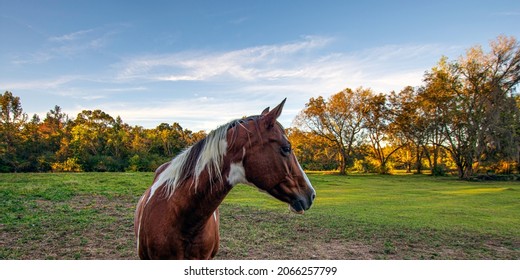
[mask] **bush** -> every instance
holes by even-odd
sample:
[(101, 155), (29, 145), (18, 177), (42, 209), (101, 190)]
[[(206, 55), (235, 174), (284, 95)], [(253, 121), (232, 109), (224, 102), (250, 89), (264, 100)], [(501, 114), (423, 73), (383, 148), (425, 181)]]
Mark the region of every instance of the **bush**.
[(447, 169), (445, 165), (441, 164), (440, 164), (438, 165), (437, 165), (432, 168), (432, 172), (431, 175), (434, 176), (446, 176), (447, 174)]
[(378, 171), (378, 169), (371, 161), (363, 159), (355, 159), (352, 169), (354, 171), (362, 173), (374, 173)]
[(53, 163), (52, 166), (52, 171), (57, 172), (81, 172), (82, 170), (77, 158), (68, 158), (65, 162), (61, 162)]
[(135, 154), (128, 160), (129, 166), (125, 169), (128, 171), (154, 171), (161, 165), (166, 162), (172, 159), (154, 154), (149, 154), (143, 155)]

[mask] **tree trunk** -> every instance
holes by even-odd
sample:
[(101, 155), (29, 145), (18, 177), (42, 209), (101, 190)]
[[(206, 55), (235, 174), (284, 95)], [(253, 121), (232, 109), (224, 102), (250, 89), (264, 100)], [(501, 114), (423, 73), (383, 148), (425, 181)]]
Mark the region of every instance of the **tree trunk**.
[(422, 156), (423, 152), (421, 148), (421, 146), (417, 146), (416, 155), (416, 167), (417, 169), (416, 174), (422, 174)]
[(348, 157), (347, 153), (343, 147), (340, 147), (340, 165), (339, 174), (342, 175), (346, 175), (347, 173), (346, 174), (347, 157)]

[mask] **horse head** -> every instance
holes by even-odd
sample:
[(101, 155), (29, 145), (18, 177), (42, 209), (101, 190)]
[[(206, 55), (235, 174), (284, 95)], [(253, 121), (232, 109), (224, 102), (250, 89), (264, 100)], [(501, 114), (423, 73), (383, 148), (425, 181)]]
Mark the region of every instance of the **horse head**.
[[(241, 124), (243, 129), (240, 129), (235, 138), (238, 142), (243, 141), (242, 147), (240, 172), (237, 172), (245, 177), (239, 182), (252, 184), (261, 190), (266, 192), (281, 201), (288, 203), (290, 209), (294, 212), (301, 214), (310, 208), (316, 195), (315, 191), (295, 156), (290, 143), (281, 124), (277, 120), (281, 114), (285, 101), (284, 99), (281, 103), (272, 110), (266, 108), (261, 115), (248, 119)], [(229, 174), (237, 174), (236, 169)]]

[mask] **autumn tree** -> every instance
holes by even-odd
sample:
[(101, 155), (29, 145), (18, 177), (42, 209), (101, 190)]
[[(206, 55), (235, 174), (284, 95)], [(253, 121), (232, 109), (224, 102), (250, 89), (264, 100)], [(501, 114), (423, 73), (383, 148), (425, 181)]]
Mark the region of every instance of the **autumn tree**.
[(373, 157), (379, 163), (379, 174), (387, 174), (389, 170), (387, 165), (392, 155), (403, 146), (403, 143), (399, 141), (392, 130), (393, 116), (387, 102), (387, 97), (384, 93), (374, 94), (371, 90), (367, 103), (368, 109), (364, 117), (364, 124), (363, 128), (367, 131), (367, 137), (369, 140)]
[(21, 104), (20, 98), (15, 96), (10, 92), (6, 91), (3, 95), (0, 96), (0, 171), (7, 172), (18, 172), (23, 161), (20, 156), (21, 148), (24, 137), (22, 130), (27, 119), (27, 115), (23, 111)]
[(339, 167), (338, 162), (338, 152), (334, 145), (331, 145), (325, 141), (319, 136), (311, 132), (301, 130), (297, 128), (286, 128), (288, 138), (292, 145), (292, 148), (302, 167), (307, 170), (335, 170)]
[[(401, 145), (411, 148), (411, 152), (406, 149), (404, 155), (409, 156), (413, 154), (415, 158), (414, 164), (418, 174), (422, 173), (422, 160), (427, 142), (428, 138), (428, 128), (430, 121), (424, 109), (424, 105), (418, 97), (418, 91), (409, 85), (398, 93), (392, 91), (388, 98), (390, 111), (387, 113), (392, 115), (392, 120), (389, 124), (389, 129), (393, 131), (395, 137), (401, 139)], [(407, 168), (410, 173), (411, 164), (407, 164)], [(407, 159), (402, 162), (408, 162), (411, 159)]]
[(425, 74), (425, 86), (420, 95), (424, 101), (426, 110), (430, 115), (430, 134), (436, 146), (441, 146), (448, 151), (456, 165), (460, 178), (468, 178), (472, 176), (477, 166), (489, 160), (491, 155), (496, 154), (498, 150), (512, 156), (516, 155), (515, 128), (519, 122), (515, 122), (515, 111), (513, 91), (520, 79), (520, 48), (516, 39), (500, 36), (494, 41), (490, 43), (490, 53), (485, 53), (480, 45), (469, 49), (465, 55), (455, 62), (448, 62), (446, 58), (442, 58), (438, 65)]
[[(427, 146), (424, 150), (428, 159), (432, 175), (442, 175), (446, 172), (445, 168), (440, 162), (440, 156), (447, 142), (446, 128), (451, 121), (452, 115), (450, 104), (453, 98), (453, 93), (460, 90), (461, 85), (457, 77), (455, 67), (449, 62), (447, 57), (443, 56), (439, 61), (437, 65), (425, 73), (424, 78), (424, 85), (419, 88), (417, 97), (427, 120)], [(452, 154), (452, 157), (456, 155)]]
[(360, 140), (360, 135), (363, 125), (364, 115), (367, 110), (367, 99), (370, 94), (370, 89), (359, 88), (354, 91), (348, 88), (331, 96), (326, 101), (323, 97), (311, 98), (299, 115), (296, 122), (301, 128), (309, 130), (323, 139), (335, 146), (340, 155), (339, 174), (345, 174), (347, 165), (352, 163), (351, 155), (354, 147)]
[(21, 161), (20, 168), (23, 171), (36, 171), (41, 172), (50, 170), (50, 164), (46, 160), (44, 156), (46, 150), (45, 143), (43, 140), (42, 135), (40, 131), (40, 126), (41, 122), (38, 115), (34, 114), (31, 120), (25, 123), (22, 129), (22, 133), (24, 136), (23, 142), (21, 144), (21, 149), (19, 153)]
[(60, 106), (57, 105), (47, 113), (45, 119), (40, 124), (38, 129), (40, 134), (41, 138), (42, 151), (40, 157), (42, 162), (48, 166), (44, 169), (47, 171), (52, 169), (52, 163), (59, 161), (58, 156), (62, 143), (64, 136), (65, 138), (66, 131), (65, 127), (68, 121), (68, 117), (62, 110)]
[(109, 144), (110, 134), (116, 121), (108, 114), (100, 110), (84, 110), (79, 113), (71, 125), (71, 136), (70, 144), (72, 156), (78, 159), (84, 171), (114, 171), (117, 167), (117, 163), (109, 154)]
[(482, 160), (488, 145), (501, 136), (500, 130), (509, 130), (501, 120), (500, 116), (507, 113), (505, 104), (512, 101), (511, 93), (520, 80), (520, 47), (516, 39), (500, 36), (497, 40), (490, 43), (490, 52), (485, 54), (481, 46), (477, 46), (469, 49), (465, 55), (451, 65), (448, 79), (449, 83), (443, 86), (449, 89), (450, 98), (446, 103), (446, 116), (449, 121), (444, 124), (444, 132), (448, 144), (444, 146), (450, 153), (458, 168), (459, 177), (466, 179), (473, 175), (474, 169)]
[(502, 111), (498, 117), (497, 123), (501, 124), (495, 126), (488, 136), (487, 144), (485, 148), (484, 155), (481, 160), (481, 163), (485, 165), (490, 169), (494, 170), (500, 173), (504, 173), (508, 174), (513, 172), (515, 168), (520, 171), (520, 115), (520, 95), (508, 97), (509, 101), (501, 105)]
[(152, 137), (153, 141), (153, 152), (161, 154), (168, 157), (172, 157), (177, 154), (181, 152), (186, 146), (188, 146), (190, 131), (182, 128), (180, 124), (174, 123), (171, 125), (166, 123), (162, 123), (154, 129)]

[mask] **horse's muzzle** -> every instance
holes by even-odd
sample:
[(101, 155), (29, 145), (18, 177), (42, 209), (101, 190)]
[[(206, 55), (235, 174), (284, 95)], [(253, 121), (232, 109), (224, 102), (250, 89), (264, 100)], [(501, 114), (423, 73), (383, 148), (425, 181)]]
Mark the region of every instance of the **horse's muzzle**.
[(300, 196), (290, 202), (289, 205), (290, 210), (298, 214), (302, 214), (312, 206), (313, 201), (315, 197), (316, 196), (314, 192), (308, 196)]

